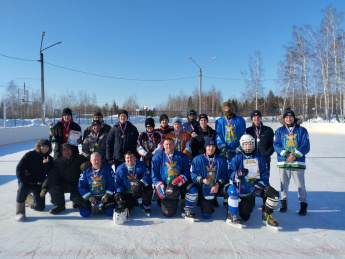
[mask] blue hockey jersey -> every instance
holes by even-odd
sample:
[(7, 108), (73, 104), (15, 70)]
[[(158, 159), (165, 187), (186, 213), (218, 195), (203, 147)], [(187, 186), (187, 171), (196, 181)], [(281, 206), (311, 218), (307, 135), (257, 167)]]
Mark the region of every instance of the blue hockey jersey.
[[(295, 123), (295, 128), (291, 134), (285, 125), (281, 127), (276, 130), (273, 144), (275, 152), (277, 153), (278, 167), (291, 167), (305, 169), (306, 167), (305, 159), (305, 155), (310, 151), (310, 144), (308, 131), (303, 127)], [(291, 163), (286, 162), (286, 157), (285, 157), (287, 153), (292, 153), (297, 159)]]
[(189, 160), (187, 156), (183, 153), (175, 150), (173, 154), (172, 161), (169, 161), (165, 152), (161, 152), (153, 156), (152, 163), (152, 180), (155, 187), (160, 181), (166, 184), (171, 183), (174, 179), (180, 175), (184, 176), (185, 180), (190, 180), (190, 173)]
[[(242, 152), (238, 152), (240, 153), (235, 154), (231, 161), (229, 165), (230, 173), (230, 178), (235, 184), (236, 182), (240, 185), (239, 189), (240, 191), (240, 196), (245, 196), (251, 193), (255, 184), (256, 183), (261, 181), (266, 185), (268, 184), (269, 180), (269, 173), (265, 157), (258, 153), (254, 152), (252, 156), (249, 157), (245, 156)], [(259, 172), (259, 176), (255, 179), (251, 179), (250, 180), (248, 176), (243, 176), (238, 179), (237, 180), (236, 171), (241, 168), (244, 168), (244, 160), (248, 160), (246, 159), (257, 159)]]
[(246, 134), (246, 124), (243, 118), (239, 116), (235, 116), (231, 119), (233, 120), (227, 120), (224, 116), (216, 120), (215, 126), (217, 146), (221, 151), (225, 148), (229, 149), (234, 151), (240, 145), (239, 141), (242, 136), (242, 135)]
[(93, 170), (92, 166), (90, 166), (85, 170), (81, 173), (78, 184), (79, 192), (84, 199), (87, 200), (92, 196), (100, 198), (104, 195), (106, 195), (110, 197), (114, 194), (115, 188), (114, 175), (113, 177), (114, 172), (108, 163), (102, 163), (101, 168), (97, 172)]
[(137, 159), (135, 163), (134, 169), (133, 171), (129, 171), (127, 166), (126, 163), (122, 163), (116, 170), (115, 181), (115, 186), (116, 192), (127, 193), (131, 193), (132, 191), (131, 185), (136, 181), (137, 181), (141, 180), (145, 185), (145, 186), (153, 184), (152, 183), (151, 175), (147, 166), (145, 163), (138, 160)]

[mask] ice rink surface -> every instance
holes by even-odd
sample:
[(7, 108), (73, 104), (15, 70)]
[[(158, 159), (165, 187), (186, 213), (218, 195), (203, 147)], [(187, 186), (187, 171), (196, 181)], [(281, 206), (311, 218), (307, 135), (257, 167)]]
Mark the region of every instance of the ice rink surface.
[[(223, 198), (218, 198), (220, 207), (216, 209), (211, 219), (207, 220), (201, 218), (200, 207), (195, 206), (196, 218), (194, 223), (183, 219), (179, 213), (171, 218), (163, 217), (159, 207), (153, 202), (151, 218), (146, 218), (139, 208), (135, 207), (131, 214), (131, 220), (122, 225), (115, 225), (112, 218), (101, 215), (93, 216), (87, 219), (81, 217), (77, 209), (73, 209), (68, 195), (66, 195), (66, 210), (57, 215), (52, 215), (47, 212), (53, 207), (47, 194), (45, 211), (37, 212), (26, 207), (27, 221), (17, 223), (14, 218), (17, 183), (15, 172), (17, 163), (26, 152), (34, 148), (35, 141), (3, 146), (0, 146), (0, 162), (1, 166), (0, 179), (1, 196), (0, 215), (0, 258), (161, 258), (305, 258), (309, 257), (320, 258), (345, 258), (345, 151), (344, 153), (345, 137), (339, 134), (310, 134), (311, 150), (307, 157), (306, 183), (309, 207), (307, 216), (298, 216), (299, 205), (296, 186), (291, 179), (288, 203), (288, 210), (285, 214), (278, 211), (280, 202), (273, 215), (278, 220), (281, 230), (276, 231), (263, 225), (261, 219), (261, 200), (257, 198), (253, 213), (242, 229), (225, 224), (226, 210), (222, 204)], [(280, 191), (278, 170), (276, 166), (276, 155), (272, 155), (270, 184)], [(180, 212), (180, 204), (177, 211)]]

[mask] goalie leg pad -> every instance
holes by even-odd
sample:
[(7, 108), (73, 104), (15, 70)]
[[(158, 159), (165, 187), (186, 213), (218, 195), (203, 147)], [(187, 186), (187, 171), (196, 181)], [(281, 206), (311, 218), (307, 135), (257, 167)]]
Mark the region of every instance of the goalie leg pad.
[(171, 199), (167, 198), (162, 200), (161, 199), (161, 204), (162, 212), (164, 216), (171, 217), (175, 215), (177, 210), (178, 200), (176, 199)]
[(252, 212), (253, 211), (254, 203), (255, 196), (251, 195), (247, 197), (241, 197), (241, 201), (239, 204), (239, 214), (241, 218), (245, 221), (246, 221), (249, 219)]
[(234, 216), (234, 214), (238, 214), (238, 210), (239, 204), (241, 200), (239, 197), (239, 194), (236, 186), (234, 185), (228, 185), (226, 189), (226, 195), (228, 198), (228, 211), (230, 211)]
[(264, 194), (265, 192), (265, 197), (267, 198), (265, 204), (265, 212), (269, 214), (271, 214), (274, 210), (277, 205), (278, 205), (279, 199), (279, 192), (274, 189), (274, 188), (270, 186), (266, 188)]
[(150, 185), (143, 187), (143, 189), (142, 202), (144, 206), (150, 206), (151, 204), (151, 199), (153, 194), (153, 190), (152, 185)]

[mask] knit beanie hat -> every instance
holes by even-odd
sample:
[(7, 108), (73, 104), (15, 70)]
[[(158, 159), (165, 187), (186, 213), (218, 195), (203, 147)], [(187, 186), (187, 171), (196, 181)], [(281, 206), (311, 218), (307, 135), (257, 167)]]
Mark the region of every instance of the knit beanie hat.
[(252, 111), (251, 115), (251, 119), (252, 121), (253, 117), (257, 115), (261, 117), (262, 118), (261, 112), (259, 110), (255, 110), (253, 111)]
[(169, 119), (167, 115), (165, 114), (161, 114), (160, 117), (159, 121), (161, 122), (162, 120), (167, 119), (169, 122)]
[(65, 116), (63, 115), (68, 115), (72, 116), (72, 110), (69, 108), (64, 108), (63, 111), (62, 115)]
[(145, 121), (145, 128), (148, 127), (153, 127), (154, 128), (155, 127), (155, 123), (153, 118), (147, 118)]

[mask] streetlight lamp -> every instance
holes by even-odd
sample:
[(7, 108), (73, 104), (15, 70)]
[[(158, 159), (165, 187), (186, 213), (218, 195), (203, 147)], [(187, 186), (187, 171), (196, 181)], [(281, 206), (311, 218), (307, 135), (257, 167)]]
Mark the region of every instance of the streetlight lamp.
[(201, 113), (202, 105), (202, 99), (201, 101), (202, 97), (201, 97), (202, 95), (202, 68), (204, 67), (213, 60), (217, 59), (216, 58), (216, 56), (214, 57), (210, 60), (204, 65), (201, 67), (196, 63), (192, 57), (188, 56), (189, 60), (190, 59), (199, 67), (200, 71), (199, 77), (200, 79), (199, 96), (199, 113)]
[(62, 43), (63, 42), (58, 42), (47, 47), (43, 49), (42, 50), (43, 37), (45, 36), (45, 32), (42, 32), (42, 36), (40, 50), (40, 58), (39, 62), (41, 63), (41, 94), (42, 112), (42, 124), (45, 124), (45, 105), (44, 88), (44, 66), (43, 51), (49, 48)]

